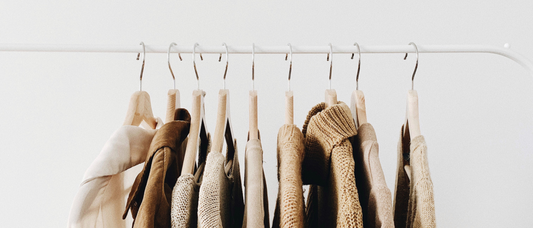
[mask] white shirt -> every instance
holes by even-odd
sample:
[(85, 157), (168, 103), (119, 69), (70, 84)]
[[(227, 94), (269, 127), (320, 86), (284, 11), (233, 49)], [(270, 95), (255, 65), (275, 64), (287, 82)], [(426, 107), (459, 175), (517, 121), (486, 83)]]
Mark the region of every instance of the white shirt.
[[(142, 165), (138, 165), (145, 161), (151, 142), (157, 130), (147, 130), (137, 126), (130, 126), (126, 125), (119, 128), (110, 138), (106, 143), (98, 156), (86, 171), (79, 189), (75, 197), (70, 211), (68, 223), (68, 228), (95, 227), (104, 227), (121, 228), (130, 227), (133, 221), (130, 213), (124, 221), (122, 218), (122, 214), (126, 205), (126, 201), (134, 181), (137, 175), (142, 169)], [(156, 129), (162, 125), (162, 121), (158, 118), (158, 123)]]

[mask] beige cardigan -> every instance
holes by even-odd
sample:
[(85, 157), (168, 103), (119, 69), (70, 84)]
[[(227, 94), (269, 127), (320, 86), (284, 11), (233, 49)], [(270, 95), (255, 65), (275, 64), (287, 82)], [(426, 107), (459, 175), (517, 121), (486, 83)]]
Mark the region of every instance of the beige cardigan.
[(346, 104), (340, 102), (325, 109), (325, 103), (318, 104), (309, 112), (302, 131), (305, 137), (305, 155), (302, 166), (302, 179), (304, 184), (311, 184), (306, 215), (308, 227), (363, 227), (363, 217), (355, 181), (353, 151), (349, 138), (357, 134), (350, 110)]
[(268, 192), (267, 189), (266, 180), (264, 176), (263, 165), (263, 153), (260, 139), (252, 139), (247, 142), (245, 153), (245, 172), (244, 176), (245, 196), (245, 212), (242, 227), (254, 228), (258, 228), (262, 227), (269, 228)]
[[(430, 175), (427, 157), (427, 148), (423, 135), (418, 136), (411, 140), (408, 133), (404, 137), (404, 129), (403, 125), (398, 146), (398, 162), (395, 193), (394, 204), (394, 220), (396, 228), (427, 228), (436, 227), (435, 210), (433, 191), (433, 186)], [(408, 163), (411, 168), (411, 179), (410, 181), (404, 168)]]
[(391, 192), (387, 186), (379, 158), (379, 147), (374, 129), (372, 125), (368, 123), (363, 123), (358, 130), (358, 135), (353, 139), (354, 157), (356, 164), (356, 181), (364, 216), (363, 221), (365, 227), (388, 228), (394, 228), (394, 223), (392, 209), (392, 199)]

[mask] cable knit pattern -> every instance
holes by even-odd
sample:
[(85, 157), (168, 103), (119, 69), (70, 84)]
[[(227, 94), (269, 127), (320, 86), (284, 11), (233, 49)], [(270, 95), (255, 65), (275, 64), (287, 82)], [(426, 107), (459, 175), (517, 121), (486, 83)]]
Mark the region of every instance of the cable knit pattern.
[[(326, 109), (324, 103), (316, 105), (308, 114), (303, 130), (306, 154), (302, 166), (302, 177), (303, 183), (317, 185), (316, 190), (310, 192), (307, 217), (308, 222), (317, 215), (319, 221), (307, 224), (311, 227), (363, 227), (363, 217), (355, 181), (353, 151), (349, 138), (357, 134), (350, 110), (346, 104), (341, 102)], [(316, 203), (311, 202), (315, 197), (319, 201)], [(317, 197), (312, 195), (317, 193)]]
[(359, 127), (357, 136), (353, 138), (354, 153), (354, 157), (356, 164), (356, 181), (364, 217), (363, 220), (365, 227), (371, 227), (394, 228), (394, 223), (392, 209), (392, 198), (391, 193), (387, 186), (379, 158), (379, 147), (374, 129), (370, 123), (364, 123)]
[[(433, 187), (430, 175), (427, 157), (427, 147), (423, 136), (418, 136), (411, 140), (408, 134), (404, 137), (404, 128), (403, 126), (398, 147), (398, 163), (394, 207), (394, 218), (396, 227), (419, 228), (423, 228), (436, 227), (435, 208), (434, 202)], [(403, 166), (410, 163), (411, 171), (411, 180), (409, 180)], [(403, 152), (410, 150), (406, 154)]]
[(303, 195), (301, 173), (301, 166), (304, 156), (304, 152), (303, 135), (296, 125), (290, 125), (286, 124), (281, 127), (278, 133), (277, 154), (279, 188), (275, 214), (273, 224), (273, 228), (279, 227), (284, 228), (304, 228), (304, 212)]

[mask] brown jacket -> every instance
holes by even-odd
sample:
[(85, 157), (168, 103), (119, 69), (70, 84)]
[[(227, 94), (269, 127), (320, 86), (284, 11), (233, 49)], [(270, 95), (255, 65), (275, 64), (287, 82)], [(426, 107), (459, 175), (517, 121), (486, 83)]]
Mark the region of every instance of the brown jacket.
[(352, 146), (348, 139), (357, 134), (350, 109), (342, 101), (326, 109), (324, 103), (318, 104), (309, 112), (302, 131), (305, 138), (305, 154), (302, 165), (302, 180), (304, 184), (311, 184), (306, 211), (306, 224), (310, 227), (363, 227), (363, 217), (357, 190), (354, 171), (355, 167)]
[(190, 126), (190, 116), (187, 110), (183, 109), (177, 109), (175, 115), (176, 120), (165, 124), (155, 135), (153, 139), (142, 171), (137, 177), (130, 192), (123, 217), (125, 218), (130, 208), (134, 219), (133, 227), (152, 228), (156, 227), (161, 228), (171, 228), (171, 223), (170, 218), (172, 189), (175, 185), (177, 179), (180, 175), (181, 168), (183, 161), (184, 151), (181, 146), (188, 134)]

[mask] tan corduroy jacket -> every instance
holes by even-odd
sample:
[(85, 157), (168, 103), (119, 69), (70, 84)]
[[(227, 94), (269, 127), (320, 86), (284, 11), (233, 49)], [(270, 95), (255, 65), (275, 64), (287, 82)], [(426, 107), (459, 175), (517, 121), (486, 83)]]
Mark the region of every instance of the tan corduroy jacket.
[(358, 135), (353, 138), (354, 156), (356, 167), (356, 181), (364, 217), (363, 220), (365, 227), (378, 228), (393, 228), (394, 224), (392, 208), (392, 199), (391, 192), (387, 186), (379, 158), (379, 147), (373, 126), (369, 123), (363, 123), (358, 129)]
[[(400, 228), (429, 228), (436, 227), (435, 210), (432, 181), (430, 175), (427, 157), (427, 148), (424, 137), (421, 135), (411, 139), (408, 133), (404, 135), (404, 127), (403, 125), (398, 146), (398, 162), (394, 203), (394, 217), (395, 227)], [(410, 164), (411, 172), (411, 178), (410, 180), (403, 166)]]
[(318, 104), (309, 112), (302, 131), (305, 137), (305, 155), (302, 166), (302, 179), (304, 184), (311, 184), (306, 211), (308, 227), (363, 227), (363, 217), (355, 181), (353, 151), (349, 138), (357, 134), (350, 109), (346, 104), (340, 102), (325, 109), (325, 103)]
[(176, 109), (176, 120), (165, 124), (155, 135), (152, 141), (149, 152), (147, 156), (143, 170), (137, 177), (131, 190), (123, 217), (126, 217), (128, 210), (131, 210), (134, 221), (133, 227), (152, 228), (171, 228), (171, 223), (170, 218), (172, 189), (175, 185), (180, 173), (184, 155), (183, 145), (182, 145), (188, 134), (190, 126), (190, 116), (187, 110), (183, 109)]
[(295, 125), (291, 125), (285, 124), (279, 129), (277, 141), (277, 154), (278, 172), (279, 188), (272, 228), (301, 228), (305, 227), (304, 220), (305, 215), (302, 183), (301, 174), (301, 165), (304, 158), (304, 138), (299, 128)]

